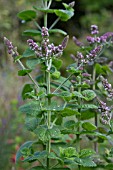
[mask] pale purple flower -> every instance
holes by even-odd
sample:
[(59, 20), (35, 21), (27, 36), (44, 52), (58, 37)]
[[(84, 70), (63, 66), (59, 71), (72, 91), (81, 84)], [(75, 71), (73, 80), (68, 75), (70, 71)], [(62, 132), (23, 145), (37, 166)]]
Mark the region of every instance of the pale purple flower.
[(49, 28), (43, 27), (42, 26), (41, 34), (43, 38), (48, 37), (49, 36), (48, 29)]
[(80, 47), (83, 47), (85, 45), (83, 43), (78, 40), (75, 36), (73, 36), (73, 40), (76, 45)]
[(91, 34), (94, 35), (98, 34), (99, 33), (98, 28), (98, 26), (96, 25), (91, 25)]

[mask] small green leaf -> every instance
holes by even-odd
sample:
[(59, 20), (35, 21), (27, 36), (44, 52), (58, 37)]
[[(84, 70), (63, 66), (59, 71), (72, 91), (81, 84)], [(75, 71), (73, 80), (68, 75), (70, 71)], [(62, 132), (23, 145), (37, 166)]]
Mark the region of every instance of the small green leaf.
[(76, 110), (69, 108), (63, 108), (65, 109), (60, 112), (60, 113), (63, 117), (75, 115), (80, 115), (80, 113)]
[(22, 56), (23, 57), (28, 57), (35, 56), (35, 52), (29, 48), (27, 49), (26, 49)]
[(82, 104), (84, 105), (79, 105), (78, 108), (85, 109), (97, 109), (99, 108), (95, 105), (91, 104)]
[(61, 137), (61, 133), (59, 128), (55, 126), (54, 126), (50, 129), (49, 130), (51, 138), (57, 138)]
[(81, 158), (75, 158), (75, 162), (84, 167), (96, 167), (96, 165), (92, 159), (93, 158), (85, 158), (79, 159)]
[(46, 142), (49, 140), (50, 140), (51, 136), (50, 137), (50, 133), (47, 127), (43, 126), (41, 126), (37, 128), (34, 130), (34, 132), (38, 137), (41, 141)]
[(51, 74), (52, 78), (55, 79), (59, 79), (61, 73), (60, 72), (56, 70), (56, 71)]
[(84, 149), (80, 151), (80, 156), (79, 154), (80, 158), (82, 158), (88, 157), (95, 154), (95, 151), (90, 149)]
[(33, 10), (26, 10), (19, 12), (17, 16), (21, 19), (26, 21), (30, 21), (35, 18), (36, 18), (36, 12)]
[(58, 70), (61, 68), (62, 64), (62, 60), (55, 58), (54, 57), (52, 63), (56, 68)]
[(34, 142), (35, 141), (28, 141), (23, 144), (21, 146), (17, 152), (16, 155), (16, 162), (19, 161), (19, 160), (23, 155), (21, 151), (25, 148), (30, 148)]
[(32, 84), (25, 84), (22, 90), (22, 97), (24, 101), (26, 99), (29, 98), (31, 97), (27, 94), (29, 93), (33, 91), (34, 91), (34, 85)]
[(63, 21), (66, 21), (70, 19), (74, 14), (74, 12), (69, 10), (64, 10), (58, 9), (60, 10), (54, 10), (55, 14)]
[(31, 72), (33, 70), (29, 69), (25, 69), (23, 70), (19, 70), (18, 72), (18, 76), (24, 76)]
[(42, 12), (49, 13), (54, 13), (54, 9), (41, 8), (36, 8), (38, 7), (33, 6), (34, 9)]
[(80, 98), (84, 98), (84, 96), (80, 93), (77, 91), (75, 91), (71, 94), (74, 96)]
[(40, 63), (40, 59), (36, 58), (30, 58), (32, 59), (28, 59), (26, 62), (26, 64), (29, 69), (33, 69)]
[(27, 117), (25, 120), (25, 125), (27, 129), (27, 130), (31, 131), (35, 130), (39, 123), (39, 119), (35, 117)]
[(65, 127), (69, 129), (73, 129), (76, 125), (75, 121), (73, 120), (68, 120), (70, 121), (66, 121), (64, 124), (64, 128)]
[(60, 156), (65, 158), (69, 158), (74, 157), (72, 156), (78, 157), (79, 155), (74, 147), (61, 148), (60, 146), (59, 150), (60, 148)]
[(60, 29), (51, 29), (50, 28), (49, 33), (60, 33), (64, 35), (66, 35), (68, 34), (64, 31)]
[(85, 100), (87, 101), (91, 101), (92, 100), (96, 97), (96, 93), (92, 90), (84, 90), (83, 92), (82, 90), (82, 95), (83, 95)]
[(98, 128), (96, 126), (89, 122), (84, 122), (82, 125), (82, 126), (85, 130), (92, 131), (96, 130)]
[(37, 30), (29, 29), (30, 30), (25, 30), (22, 34), (22, 35), (29, 36), (34, 36), (41, 35), (41, 32)]

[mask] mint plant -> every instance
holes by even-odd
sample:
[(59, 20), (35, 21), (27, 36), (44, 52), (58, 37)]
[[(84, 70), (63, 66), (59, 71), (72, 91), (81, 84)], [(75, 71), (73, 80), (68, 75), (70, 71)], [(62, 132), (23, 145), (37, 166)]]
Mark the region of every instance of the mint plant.
[[(74, 2), (68, 3), (70, 4), (62, 3), (65, 9), (51, 9), (52, 0), (42, 0), (42, 7), (34, 7), (34, 10), (21, 11), (18, 15), (19, 18), (26, 21), (33, 21), (38, 30), (27, 30), (22, 34), (29, 36), (34, 36), (41, 35), (41, 42), (37, 42), (35, 39), (31, 38), (27, 40), (28, 47), (21, 56), (16, 48), (5, 36), (4, 41), (9, 53), (13, 57), (14, 61), (21, 66), (21, 70), (17, 71), (19, 76), (28, 76), (32, 82), (23, 86), (22, 95), (23, 100), (27, 100), (27, 103), (23, 105), (19, 108), (20, 112), (26, 113), (25, 124), (29, 131), (35, 134), (36, 140), (26, 142), (21, 146), (16, 155), (16, 161), (22, 160), (24, 162), (30, 162), (28, 163), (38, 162), (39, 166), (35, 166), (29, 169), (32, 170), (50, 170), (83, 169), (83, 167), (101, 167), (108, 168), (113, 166), (111, 156), (112, 158), (112, 146), (104, 152), (100, 153), (99, 148), (101, 143), (108, 142), (112, 145), (113, 141), (111, 134), (113, 133), (112, 126), (112, 102), (113, 92), (112, 85), (108, 82), (107, 77), (109, 73), (112, 73), (112, 69), (106, 63), (106, 58), (102, 56), (107, 48), (111, 47), (113, 44), (113, 33), (109, 32), (99, 36), (99, 31), (96, 25), (91, 25), (91, 35), (86, 38), (87, 42), (81, 43), (75, 36), (73, 39), (76, 45), (80, 47), (80, 49), (76, 55), (71, 54), (71, 58), (75, 61), (66, 68), (67, 73), (67, 77), (62, 77), (60, 70), (62, 63), (61, 57), (67, 45), (69, 37), (63, 30), (58, 29), (54, 29), (54, 27), (58, 21), (68, 21), (74, 14)], [(58, 45), (50, 42), (50, 37), (51, 33), (60, 33), (66, 36), (64, 38)], [(40, 11), (44, 13), (44, 26), (42, 27), (36, 22), (37, 12)], [(48, 14), (52, 14), (56, 14), (57, 18), (52, 25), (48, 29)], [(40, 68), (40, 74), (35, 79), (32, 75), (36, 67)], [(86, 137), (90, 145), (84, 148), (81, 145)], [(22, 64), (22, 59), (26, 60), (26, 64)], [(94, 69), (89, 70), (90, 67)], [(94, 147), (91, 147), (93, 143)]]

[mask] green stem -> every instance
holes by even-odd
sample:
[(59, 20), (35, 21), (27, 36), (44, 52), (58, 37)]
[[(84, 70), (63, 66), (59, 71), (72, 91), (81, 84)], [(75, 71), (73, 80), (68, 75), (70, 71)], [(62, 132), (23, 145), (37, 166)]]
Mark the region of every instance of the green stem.
[(53, 0), (50, 0), (48, 6), (48, 10), (50, 8), (52, 1)]
[[(45, 13), (44, 16), (44, 26), (47, 27), (47, 13)], [(45, 1), (45, 8), (47, 8), (47, 1)]]
[(57, 24), (60, 19), (61, 18), (57, 18), (50, 27), (49, 29), (51, 29)]
[[(93, 90), (95, 90), (95, 85), (96, 73), (96, 69), (94, 64), (93, 73), (93, 88), (92, 86)], [(98, 152), (98, 143), (96, 142), (94, 142), (94, 149), (97, 154)], [(95, 115), (95, 126), (98, 126), (98, 117), (96, 112)]]
[(39, 24), (35, 21), (34, 22), (34, 23), (41, 32), (41, 28)]

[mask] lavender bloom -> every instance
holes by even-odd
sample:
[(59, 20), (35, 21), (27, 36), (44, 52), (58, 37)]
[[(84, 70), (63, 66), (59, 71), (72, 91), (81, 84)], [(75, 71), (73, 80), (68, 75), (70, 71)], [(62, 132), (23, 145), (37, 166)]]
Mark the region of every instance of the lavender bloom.
[(12, 41), (11, 43), (5, 36), (4, 38), (4, 42), (8, 49), (8, 53), (10, 54), (14, 54), (13, 53), (14, 46), (12, 45)]
[(72, 9), (74, 7), (75, 3), (75, 1), (74, 1), (70, 3), (69, 4), (69, 5)]
[(108, 99), (111, 99), (113, 96), (113, 91), (112, 86), (109, 82), (108, 84), (108, 80), (106, 78), (105, 80), (103, 76), (100, 76), (100, 78), (105, 89), (108, 93)]
[(100, 51), (101, 51), (101, 46), (99, 46), (95, 48), (96, 49), (91, 50), (89, 54), (85, 56), (87, 57), (86, 58), (90, 61), (96, 60), (95, 59)]
[(94, 35), (98, 34), (99, 33), (98, 28), (98, 26), (96, 25), (91, 25), (91, 34)]
[(85, 45), (83, 43), (78, 40), (75, 36), (73, 36), (73, 40), (76, 45), (80, 47), (83, 47)]
[(30, 47), (33, 51), (36, 51), (38, 49), (38, 45), (31, 39), (28, 39), (27, 42)]
[(111, 37), (113, 37), (113, 32), (108, 32), (104, 34), (100, 37), (101, 42), (105, 43), (106, 41), (107, 43), (107, 39)]
[(100, 120), (102, 124), (109, 124), (111, 119), (111, 109), (107, 106), (105, 105), (107, 104), (102, 101), (99, 101), (100, 105), (99, 108), (98, 108), (101, 113), (101, 117)]
[(43, 38), (48, 37), (49, 36), (48, 29), (49, 28), (43, 27), (42, 28), (41, 34)]
[(86, 36), (88, 37), (86, 38), (89, 43), (91, 44), (95, 43), (95, 38), (90, 36)]

